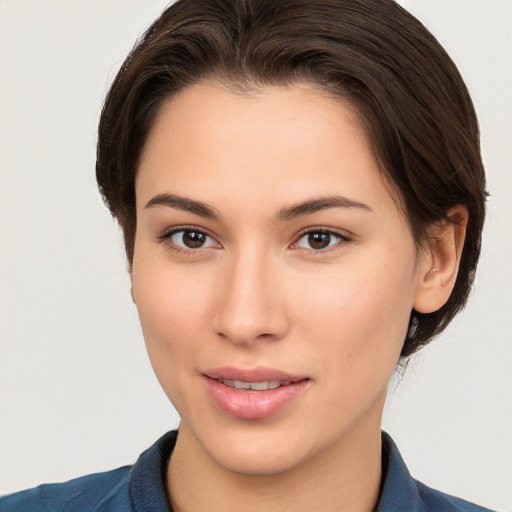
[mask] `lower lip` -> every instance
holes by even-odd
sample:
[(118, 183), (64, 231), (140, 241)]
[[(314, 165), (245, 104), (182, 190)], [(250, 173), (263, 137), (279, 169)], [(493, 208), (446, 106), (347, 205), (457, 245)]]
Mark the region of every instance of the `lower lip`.
[(273, 389), (260, 391), (236, 389), (225, 385), (217, 380), (206, 377), (207, 388), (215, 404), (225, 413), (241, 419), (254, 420), (267, 418), (279, 412), (293, 401), (305, 388), (310, 380), (306, 379)]

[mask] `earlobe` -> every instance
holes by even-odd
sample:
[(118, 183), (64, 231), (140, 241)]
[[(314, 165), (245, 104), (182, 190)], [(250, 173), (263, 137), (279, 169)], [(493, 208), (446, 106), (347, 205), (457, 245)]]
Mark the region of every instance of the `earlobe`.
[(414, 302), (414, 309), (421, 313), (431, 313), (438, 310), (448, 301), (455, 284), (464, 243), (468, 216), (467, 208), (463, 205), (456, 205), (448, 211), (446, 218), (429, 229), (429, 239), (421, 255), (418, 270), (418, 279)]
[(133, 276), (132, 267), (131, 265), (128, 269), (129, 276), (131, 285), (130, 288), (130, 292), (132, 299), (133, 302), (136, 306), (136, 301), (134, 292), (133, 283)]

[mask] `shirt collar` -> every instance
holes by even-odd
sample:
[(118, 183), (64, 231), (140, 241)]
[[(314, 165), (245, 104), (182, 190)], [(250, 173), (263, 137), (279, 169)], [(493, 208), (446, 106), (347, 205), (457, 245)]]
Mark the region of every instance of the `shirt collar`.
[(415, 481), (410, 474), (406, 465), (396, 445), (390, 436), (386, 432), (382, 432), (382, 450), (383, 472), (382, 476), (381, 495), (375, 512), (418, 512), (422, 511), (422, 500)]
[(166, 482), (167, 462), (175, 446), (178, 432), (177, 430), (168, 432), (149, 448), (140, 455), (136, 463), (132, 468), (130, 478), (130, 491), (133, 507), (138, 512), (172, 512), (166, 492)]
[[(131, 498), (136, 512), (172, 512), (166, 492), (166, 475), (168, 459), (174, 448), (178, 431), (170, 431), (159, 439), (154, 445), (141, 454), (131, 471), (130, 480), (130, 486)], [(388, 434), (383, 431), (382, 436), (382, 469), (383, 467), (381, 495), (375, 512), (422, 512), (422, 501), (416, 483), (410, 474), (402, 458), (396, 445)]]

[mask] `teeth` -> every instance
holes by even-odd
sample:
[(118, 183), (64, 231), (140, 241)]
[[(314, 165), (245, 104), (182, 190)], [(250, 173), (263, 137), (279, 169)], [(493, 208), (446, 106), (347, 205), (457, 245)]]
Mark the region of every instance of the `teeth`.
[(260, 382), (250, 383), (250, 388), (253, 390), (260, 390), (275, 389), (279, 387), (280, 386), (280, 382), (276, 381), (262, 381), (264, 382)]
[(286, 381), (282, 382), (278, 381), (247, 382), (243, 381), (224, 379), (218, 379), (225, 385), (237, 389), (250, 390), (263, 391), (261, 390), (275, 389), (281, 386), (285, 385), (289, 385), (292, 381)]

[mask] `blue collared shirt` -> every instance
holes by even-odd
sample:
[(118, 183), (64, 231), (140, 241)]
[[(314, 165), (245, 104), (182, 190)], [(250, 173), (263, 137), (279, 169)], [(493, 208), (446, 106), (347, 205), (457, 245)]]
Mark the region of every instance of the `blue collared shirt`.
[[(166, 493), (166, 477), (167, 461), (176, 443), (177, 431), (172, 431), (167, 433), (141, 455), (133, 466), (125, 466), (111, 471), (89, 475), (63, 483), (42, 485), (36, 488), (16, 493), (0, 498), (0, 512), (152, 512), (172, 512)], [(430, 488), (412, 478), (395, 444), (389, 435), (383, 432), (383, 482), (381, 496), (375, 512), (490, 512), (489, 510)]]

